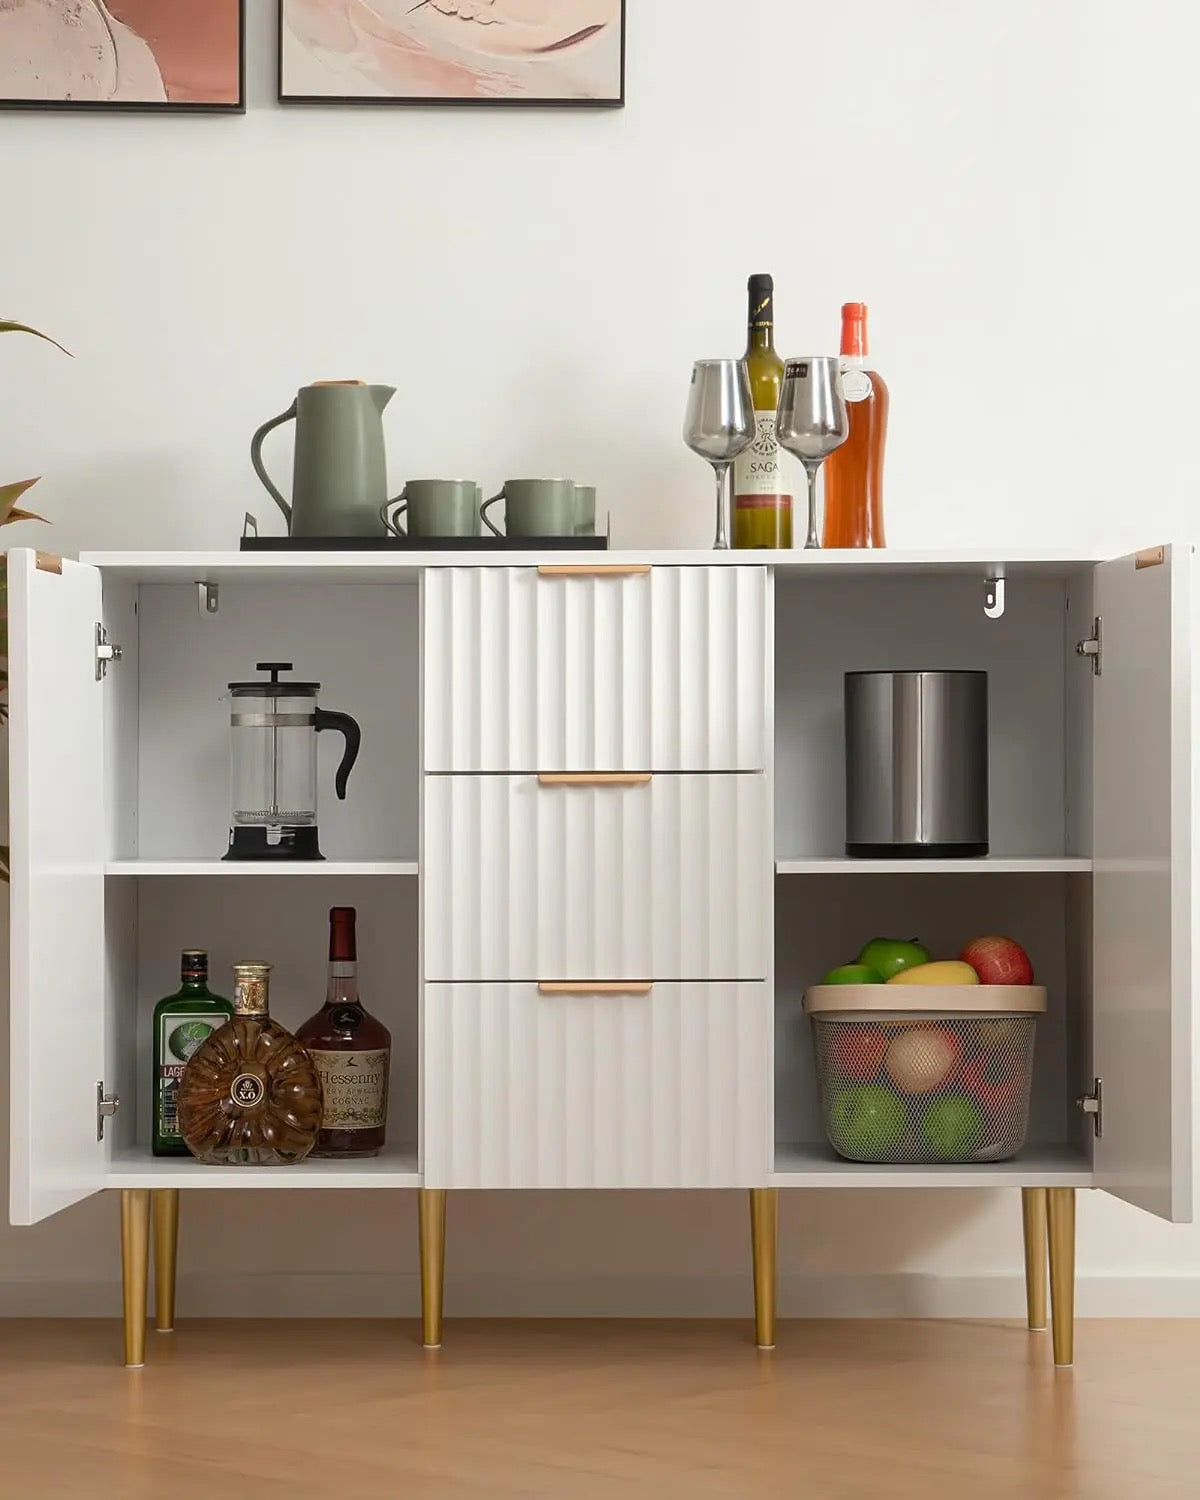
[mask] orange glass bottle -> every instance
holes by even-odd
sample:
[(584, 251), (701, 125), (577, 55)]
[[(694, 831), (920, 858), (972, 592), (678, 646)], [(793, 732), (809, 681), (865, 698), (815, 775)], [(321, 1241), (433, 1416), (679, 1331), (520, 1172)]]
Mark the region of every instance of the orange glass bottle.
[(823, 548), (885, 548), (883, 477), (890, 402), (888, 386), (870, 364), (866, 304), (846, 303), (843, 308), (841, 355), (842, 384), (849, 416), (849, 437), (826, 461), (823, 469), (825, 498)]

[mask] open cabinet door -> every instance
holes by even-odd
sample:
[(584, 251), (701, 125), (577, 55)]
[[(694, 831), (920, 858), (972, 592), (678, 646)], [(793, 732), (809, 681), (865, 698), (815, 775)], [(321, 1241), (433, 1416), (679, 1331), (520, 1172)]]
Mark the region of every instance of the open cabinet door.
[(11, 921), (10, 1214), (13, 1224), (31, 1224), (91, 1194), (103, 1186), (104, 1148), (97, 1140), (96, 1084), (105, 1076), (104, 840), (102, 686), (96, 679), (95, 632), (102, 615), (99, 570), (20, 549), (9, 553)]
[(1095, 610), (1101, 621), (1101, 670), (1094, 683), (1094, 1060), (1103, 1095), (1102, 1132), (1095, 1149), (1096, 1185), (1169, 1221), (1192, 1220), (1193, 1067), (1192, 1055), (1193, 905), (1193, 548), (1175, 546), (1111, 562), (1096, 568)]

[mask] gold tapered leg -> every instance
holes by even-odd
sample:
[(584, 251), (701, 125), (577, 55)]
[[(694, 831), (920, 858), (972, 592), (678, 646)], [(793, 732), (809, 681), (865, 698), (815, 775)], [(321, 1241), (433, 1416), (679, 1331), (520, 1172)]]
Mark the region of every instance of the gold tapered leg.
[(442, 1338), (446, 1202), (446, 1190), (421, 1188), (418, 1193), (423, 1344), (428, 1349), (441, 1348)]
[(144, 1365), (145, 1359), (149, 1249), (150, 1190), (126, 1190), (121, 1191), (121, 1214), (124, 1338), (125, 1366), (138, 1368)]
[(756, 1346), (760, 1349), (773, 1349), (776, 1343), (777, 1235), (778, 1189), (750, 1189), (750, 1206), (754, 1290)]
[(1033, 1331), (1046, 1331), (1047, 1324), (1047, 1190), (1043, 1188), (1023, 1188), (1022, 1197), (1025, 1272), (1029, 1329)]
[(156, 1189), (152, 1194), (155, 1277), (155, 1324), (157, 1332), (173, 1332), (175, 1327), (176, 1272), (180, 1202), (178, 1189)]
[(1074, 1324), (1076, 1225), (1076, 1197), (1074, 1188), (1050, 1188), (1047, 1194), (1051, 1305), (1054, 1361), (1057, 1366), (1071, 1366), (1074, 1362)]

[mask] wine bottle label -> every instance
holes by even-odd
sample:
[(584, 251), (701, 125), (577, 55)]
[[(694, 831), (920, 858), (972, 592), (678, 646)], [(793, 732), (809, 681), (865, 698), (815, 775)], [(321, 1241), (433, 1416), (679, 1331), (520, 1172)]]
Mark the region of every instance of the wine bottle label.
[(177, 1108), (177, 1093), (186, 1063), (203, 1042), (216, 1028), (212, 1014), (196, 1015), (169, 1013), (160, 1018), (160, 1056), (162, 1060), (156, 1081), (156, 1131), (159, 1136), (172, 1139), (180, 1139)]
[(331, 1051), (310, 1049), (309, 1053), (321, 1079), (324, 1097), (322, 1128), (326, 1130), (363, 1130), (383, 1127), (386, 1122), (389, 1064), (389, 1049), (357, 1051)]
[(776, 437), (776, 413), (772, 411), (756, 411), (756, 438), (734, 461), (734, 489), (735, 503), (738, 509), (748, 509), (764, 502), (770, 507), (789, 508), (792, 501), (791, 487), (784, 472), (783, 459)]
[(873, 386), (869, 375), (859, 358), (852, 357), (843, 357), (841, 361), (841, 386), (844, 399), (851, 404), (867, 400), (872, 394)]

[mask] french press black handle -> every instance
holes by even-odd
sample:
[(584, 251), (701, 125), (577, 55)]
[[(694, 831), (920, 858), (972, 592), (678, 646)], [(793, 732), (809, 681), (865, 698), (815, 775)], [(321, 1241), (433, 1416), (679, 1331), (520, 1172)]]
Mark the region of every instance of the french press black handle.
[(317, 708), (314, 713), (314, 730), (319, 733), (324, 730), (337, 730), (345, 736), (345, 749), (335, 777), (335, 789), (338, 800), (345, 800), (349, 775), (356, 761), (361, 745), (361, 728), (354, 718), (344, 713)]

